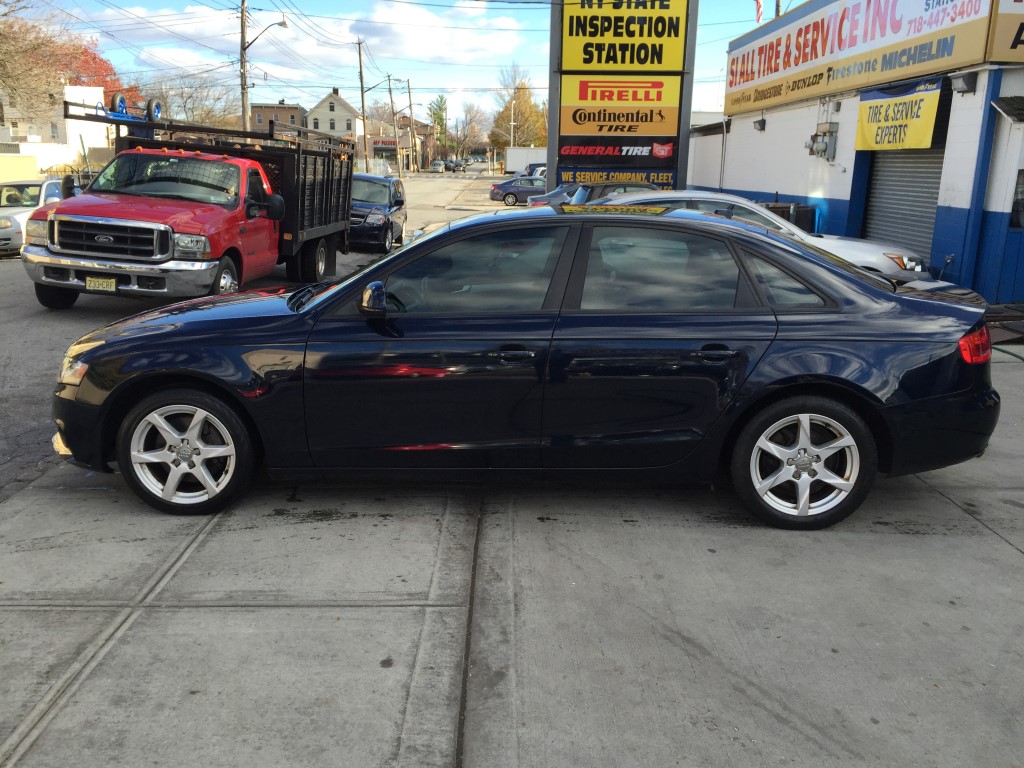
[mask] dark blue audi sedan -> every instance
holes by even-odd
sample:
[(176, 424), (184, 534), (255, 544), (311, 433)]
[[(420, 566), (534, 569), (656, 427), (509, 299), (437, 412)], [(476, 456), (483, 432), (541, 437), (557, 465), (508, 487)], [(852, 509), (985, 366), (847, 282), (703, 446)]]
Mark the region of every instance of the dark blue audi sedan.
[(350, 240), (353, 245), (363, 245), (385, 254), (389, 252), (395, 243), (403, 243), (407, 217), (407, 205), (404, 185), (400, 178), (357, 173), (352, 175), (352, 186), (350, 216)]
[(130, 489), (152, 506), (171, 513), (211, 513), (236, 500), (260, 465), (273, 471), (316, 470), (319, 474), (372, 469), (439, 476), (533, 471), (608, 474), (611, 470), (649, 480), (711, 480), (726, 472), (745, 507), (768, 525), (801, 529), (826, 527), (848, 516), (864, 501), (877, 474), (900, 475), (952, 465), (984, 452), (1001, 408), (990, 378), (990, 340), (977, 294), (937, 281), (897, 286), (812, 247), (753, 226), (701, 213), (637, 207), (593, 209), (557, 205), (459, 220), (341, 281), (204, 298), (140, 314), (92, 332), (68, 348), (53, 401), (56, 449), (75, 463), (101, 471), (119, 467)]

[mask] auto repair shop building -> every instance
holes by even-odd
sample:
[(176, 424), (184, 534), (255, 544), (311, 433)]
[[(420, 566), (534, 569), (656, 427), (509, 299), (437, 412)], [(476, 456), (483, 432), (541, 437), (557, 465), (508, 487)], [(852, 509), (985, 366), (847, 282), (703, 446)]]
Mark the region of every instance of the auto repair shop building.
[(931, 273), (974, 288), (992, 303), (1024, 302), (1024, 2), (1020, 0), (811, 0), (730, 43), (723, 123), (694, 129), (691, 135), (689, 173), (692, 186), (736, 193), (755, 200), (794, 203), (815, 208), (817, 231), (887, 241), (909, 247), (930, 258)]

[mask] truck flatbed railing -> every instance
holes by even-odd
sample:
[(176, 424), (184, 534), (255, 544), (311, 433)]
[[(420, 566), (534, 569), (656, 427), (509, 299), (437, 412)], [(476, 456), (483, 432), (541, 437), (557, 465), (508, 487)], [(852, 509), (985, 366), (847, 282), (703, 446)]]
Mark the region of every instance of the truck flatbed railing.
[[(110, 113), (101, 104), (93, 105), (64, 101), (64, 118), (105, 124), (119, 129), (123, 126), (131, 137), (156, 139), (159, 133), (162, 139), (168, 141), (187, 141), (191, 143), (204, 143), (213, 146), (235, 143), (248, 145), (259, 144), (267, 145), (298, 146), (304, 149), (334, 149), (344, 152), (355, 152), (355, 142), (315, 130), (289, 124), (279, 124), (270, 120), (267, 131), (244, 131), (232, 128), (223, 128), (170, 119), (151, 121), (122, 113)], [(124, 138), (118, 130), (118, 138)]]

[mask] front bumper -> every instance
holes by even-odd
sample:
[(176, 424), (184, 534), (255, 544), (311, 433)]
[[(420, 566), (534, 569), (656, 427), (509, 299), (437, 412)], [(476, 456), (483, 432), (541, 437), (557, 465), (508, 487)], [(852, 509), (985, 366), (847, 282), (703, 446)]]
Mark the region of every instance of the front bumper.
[(113, 457), (105, 457), (103, 449), (104, 441), (102, 425), (102, 413), (100, 407), (84, 404), (72, 399), (54, 394), (51, 405), (51, 414), (57, 430), (51, 441), (55, 452), (70, 463), (74, 465), (103, 472), (110, 472), (109, 460)]
[(208, 293), (213, 284), (219, 264), (216, 260), (204, 261), (174, 260), (151, 264), (113, 261), (91, 258), (54, 254), (44, 247), (26, 244), (21, 248), (21, 258), (29, 277), (36, 283), (72, 289), (82, 292), (111, 295), (111, 291), (89, 289), (86, 284), (86, 277), (116, 278), (116, 295), (160, 297), (192, 297)]

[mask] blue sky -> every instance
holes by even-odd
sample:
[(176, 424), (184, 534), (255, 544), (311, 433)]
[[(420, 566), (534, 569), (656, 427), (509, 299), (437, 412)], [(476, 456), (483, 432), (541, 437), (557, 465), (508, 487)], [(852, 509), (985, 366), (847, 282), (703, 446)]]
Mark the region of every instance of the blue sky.
[[(361, 38), (367, 101), (387, 100), (387, 77), (391, 74), (397, 107), (408, 106), (407, 82), (411, 89), (415, 111), (442, 93), (448, 100), (450, 120), (461, 114), (464, 104), (473, 104), (490, 114), (498, 107), (496, 92), (502, 70), (515, 64), (530, 77), (536, 101), (547, 98), (550, 6), (541, 0), (249, 0), (249, 41), (260, 35), (248, 49), (252, 103), (284, 100), (311, 108), (335, 86), (347, 101), (359, 109), (359, 67), (356, 40)], [(109, 0), (37, 0), (39, 11), (50, 14), (74, 33), (98, 39), (100, 52), (112, 62), (128, 83), (198, 71), (238, 88), (239, 31), (239, 0), (150, 0), (131, 4)], [(727, 42), (755, 28), (755, 0), (705, 0), (699, 7), (693, 109), (720, 110), (723, 102)], [(765, 3), (765, 22), (775, 6)], [(270, 26), (284, 18), (289, 27)]]

